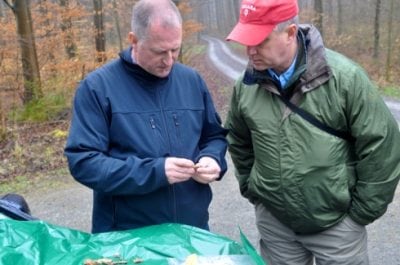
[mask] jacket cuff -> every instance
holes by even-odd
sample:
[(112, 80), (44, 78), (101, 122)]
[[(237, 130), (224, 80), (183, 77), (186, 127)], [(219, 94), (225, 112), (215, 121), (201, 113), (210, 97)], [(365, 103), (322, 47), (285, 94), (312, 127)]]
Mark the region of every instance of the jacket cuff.
[(371, 223), (371, 221), (363, 219), (364, 218), (359, 217), (356, 213), (352, 212), (350, 212), (349, 215), (350, 218), (355, 222), (361, 225), (365, 226)]

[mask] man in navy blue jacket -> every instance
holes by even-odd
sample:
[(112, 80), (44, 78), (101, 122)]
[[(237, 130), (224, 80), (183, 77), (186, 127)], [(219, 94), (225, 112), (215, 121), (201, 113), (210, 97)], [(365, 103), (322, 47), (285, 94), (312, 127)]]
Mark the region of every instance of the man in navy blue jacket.
[(207, 229), (209, 217), (208, 208), (212, 198), (212, 194), (209, 183), (222, 177), (227, 168), (225, 157), (227, 146), (225, 137), (227, 132), (222, 126), (206, 84), (197, 72), (188, 67), (176, 62), (181, 47), (182, 37), (182, 19), (176, 6), (169, 0), (140, 0), (134, 7), (132, 19), (132, 30), (129, 34), (130, 48), (120, 53), (120, 57), (89, 74), (80, 84), (75, 95), (72, 121), (65, 151), (71, 173), (75, 179), (93, 190), (94, 196), (92, 223), (92, 233), (129, 229), (168, 222), (185, 224)]

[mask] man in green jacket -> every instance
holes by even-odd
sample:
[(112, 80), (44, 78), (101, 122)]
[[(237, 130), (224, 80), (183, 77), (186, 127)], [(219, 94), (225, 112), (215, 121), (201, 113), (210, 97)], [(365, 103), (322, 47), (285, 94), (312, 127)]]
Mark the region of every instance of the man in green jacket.
[[(346, 265), (369, 264), (367, 249), (367, 233), (365, 227), (383, 215), (393, 198), (400, 175), (400, 135), (398, 125), (363, 69), (345, 56), (324, 47), (321, 35), (314, 26), (298, 24), (298, 5), (296, 0), (269, 1), (265, 0), (242, 0), (239, 21), (227, 38), (246, 46), (249, 59), (248, 68), (235, 84), (226, 125), (228, 130), (229, 151), (235, 167), (241, 193), (255, 205), (256, 221), (260, 236), (260, 251), (267, 264), (319, 265), (336, 264)], [(293, 105), (298, 106), (308, 117), (304, 117)]]

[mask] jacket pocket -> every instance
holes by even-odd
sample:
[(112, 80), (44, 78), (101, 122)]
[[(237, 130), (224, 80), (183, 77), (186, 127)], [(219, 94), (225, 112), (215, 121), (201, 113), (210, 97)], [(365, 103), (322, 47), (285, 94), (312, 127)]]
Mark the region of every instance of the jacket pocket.
[(148, 119), (150, 128), (151, 130), (151, 137), (155, 140), (151, 142), (153, 142), (153, 146), (155, 153), (152, 155), (157, 156), (162, 156), (164, 155), (162, 151), (162, 146), (164, 146), (162, 143), (166, 140), (164, 136), (163, 138), (162, 131), (162, 129), (160, 123), (157, 119), (156, 115), (150, 115)]
[(179, 118), (178, 114), (175, 112), (173, 113), (172, 114), (173, 123), (175, 130), (174, 129), (176, 138), (175, 136), (176, 141), (174, 141), (174, 144), (177, 151), (178, 149), (178, 155), (182, 155), (181, 151), (182, 149), (182, 134), (181, 129), (182, 125)]
[(166, 111), (165, 114), (166, 127), (168, 131), (168, 138), (170, 149), (170, 154), (174, 156), (184, 157), (189, 159), (193, 159), (196, 155), (199, 149), (200, 142), (202, 135), (202, 119), (201, 112), (194, 110), (187, 109), (181, 110)]

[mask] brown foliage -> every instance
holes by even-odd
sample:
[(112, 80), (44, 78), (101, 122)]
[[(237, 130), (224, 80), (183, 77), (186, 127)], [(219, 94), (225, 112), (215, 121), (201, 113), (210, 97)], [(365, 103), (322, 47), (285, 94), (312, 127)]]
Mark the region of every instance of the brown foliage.
[[(59, 92), (67, 96), (72, 95), (77, 83), (81, 79), (89, 72), (104, 62), (97, 63), (98, 55), (95, 50), (94, 40), (95, 30), (93, 26), (93, 13), (89, 4), (83, 5), (82, 1), (70, 0), (68, 7), (62, 6), (57, 2), (47, 1), (31, 2), (31, 10), (36, 40), (40, 71), (44, 93)], [(12, 96), (13, 102), (3, 102), (2, 106), (7, 114), (12, 106), (21, 104), (22, 90), (23, 86), (22, 69), (20, 59), (20, 52), (18, 48), (15, 21), (9, 8), (1, 18), (0, 37), (0, 91), (8, 91)], [(118, 51), (115, 32), (114, 11), (110, 5), (105, 5), (104, 16), (107, 44), (106, 52), (101, 54), (101, 58), (115, 58)], [(123, 37), (127, 35), (130, 30), (131, 11), (135, 1), (122, 0), (118, 2), (118, 14), (121, 25)], [(189, 38), (195, 33), (201, 30), (202, 26), (193, 20), (184, 21), (184, 37)], [(187, 1), (180, 1), (179, 8), (184, 16), (192, 11)], [(73, 58), (68, 53), (68, 49), (72, 45), (76, 46)], [(66, 23), (71, 23), (70, 28), (66, 27)]]

